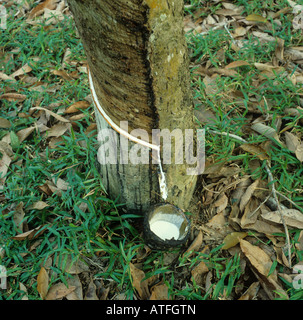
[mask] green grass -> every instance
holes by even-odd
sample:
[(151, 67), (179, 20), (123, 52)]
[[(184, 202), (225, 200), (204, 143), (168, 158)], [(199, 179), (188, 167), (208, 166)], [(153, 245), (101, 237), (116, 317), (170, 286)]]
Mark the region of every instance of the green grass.
[[(276, 128), (276, 120), (281, 119), (285, 126), (292, 126), (298, 135), (302, 137), (303, 131), (299, 121), (303, 117), (303, 113), (297, 116), (290, 116), (285, 112), (285, 108), (296, 108), (300, 103), (300, 95), (303, 91), (302, 84), (293, 84), (285, 74), (272, 78), (266, 78), (257, 86), (253, 84), (260, 76), (260, 71), (252, 64), (257, 63), (270, 63), (276, 47), (276, 42), (256, 43), (256, 38), (249, 35), (242, 49), (236, 52), (232, 48), (232, 42), (227, 32), (223, 29), (210, 31), (207, 35), (187, 35), (192, 58), (196, 64), (202, 64), (206, 61), (211, 62), (211, 67), (220, 68), (220, 63), (226, 65), (232, 62), (240, 60), (248, 61), (251, 65), (237, 69), (238, 75), (231, 77), (217, 77), (216, 82), (216, 93), (212, 95), (205, 94), (205, 85), (198, 75), (193, 82), (194, 97), (199, 103), (209, 107), (214, 113), (216, 117), (216, 123), (208, 127), (223, 132), (229, 132), (240, 136), (244, 136), (243, 129), (248, 125), (247, 116), (251, 113), (248, 107), (251, 97), (257, 97), (260, 104), (263, 100), (272, 102), (271, 110), (257, 106), (263, 115), (267, 114), (270, 118), (269, 126)], [(300, 205), (303, 205), (301, 193), (302, 187), (301, 175), (302, 170), (300, 161), (285, 148), (273, 146), (270, 152), (270, 157), (272, 164), (273, 173), (277, 180), (278, 190), (284, 192)], [(239, 155), (235, 156), (233, 151), (239, 143), (232, 139), (220, 136), (207, 136), (206, 149), (209, 155), (215, 154), (218, 159), (232, 161), (237, 159)], [(285, 42), (285, 47), (303, 44), (302, 34), (290, 33), (291, 23), (284, 15), (282, 21), (288, 21), (278, 30), (267, 30), (268, 34), (277, 37), (281, 37)], [(243, 106), (239, 106), (236, 102), (229, 98), (229, 93), (238, 92), (243, 96), (242, 100)], [(267, 139), (261, 136), (255, 137), (244, 137), (251, 143), (259, 143)], [(225, 48), (223, 60), (219, 62), (217, 56), (218, 48)], [(253, 157), (246, 155), (242, 161), (247, 164)], [(256, 10), (255, 5), (261, 2), (249, 2), (253, 6), (251, 10)], [(195, 66), (192, 71), (195, 75)], [(290, 71), (295, 72), (295, 67)]]
[[(0, 258), (0, 264), (7, 268), (8, 291), (0, 290), (0, 299), (20, 300), (24, 294), (20, 288), (20, 282), (26, 286), (28, 299), (41, 299), (37, 290), (37, 276), (42, 265), (50, 264), (50, 286), (61, 281), (65, 282), (71, 275), (54, 262), (69, 255), (74, 259), (97, 259), (96, 263), (90, 266), (92, 274), (110, 288), (109, 298), (121, 293), (128, 299), (133, 299), (135, 294), (130, 273), (129, 263), (133, 261), (141, 263), (147, 279), (154, 276), (165, 281), (171, 299), (199, 300), (235, 297), (236, 282), (243, 276), (239, 255), (229, 256), (221, 251), (221, 246), (217, 244), (206, 253), (198, 253), (191, 257), (180, 255), (172, 265), (167, 265), (164, 252), (153, 252), (142, 260), (139, 253), (145, 249), (137, 217), (119, 213), (119, 199), (109, 199), (105, 192), (95, 164), (96, 132), (88, 136), (83, 132), (94, 120), (92, 105), (85, 113), (85, 119), (78, 122), (78, 126), (65, 134), (62, 143), (50, 149), (48, 138), (36, 130), (23, 142), (16, 140), (13, 146), (14, 157), (6, 177), (4, 193), (0, 203), (0, 247), (5, 246), (5, 256)], [(232, 49), (230, 37), (224, 29), (214, 30), (203, 36), (188, 35), (188, 43), (191, 54), (191, 61), (198, 65), (210, 61), (212, 68), (239, 60), (246, 60), (252, 65), (241, 68), (235, 77), (221, 77), (216, 80), (217, 92), (214, 96), (205, 95), (205, 85), (200, 77), (195, 76), (195, 68), (192, 69), (192, 84), (195, 100), (209, 107), (215, 115), (217, 121), (205, 128), (240, 135), (254, 144), (266, 141), (265, 137), (247, 134), (250, 98), (255, 95), (260, 102), (265, 99), (274, 103), (268, 112), (271, 120), (269, 124), (275, 126), (275, 120), (281, 118), (284, 126), (291, 126), (302, 136), (303, 131), (299, 122), (303, 114), (295, 117), (286, 114), (284, 109), (298, 106), (302, 86), (294, 85), (287, 77), (268, 78), (256, 87), (254, 83), (261, 73), (253, 66), (254, 62), (265, 63), (271, 60), (275, 47), (272, 43), (258, 44), (249, 36), (243, 48), (236, 52)], [(45, 107), (54, 106), (53, 111), (60, 112), (74, 102), (84, 99), (89, 93), (86, 75), (80, 73), (78, 79), (65, 81), (53, 74), (52, 70), (59, 70), (67, 48), (71, 49), (71, 61), (85, 61), (83, 48), (77, 36), (73, 22), (69, 17), (55, 25), (47, 26), (43, 23), (33, 26), (27, 24), (24, 18), (14, 18), (12, 14), (8, 18), (8, 28), (1, 31), (0, 44), (0, 64), (5, 66), (1, 71), (9, 75), (28, 62), (32, 68), (31, 76), (42, 82), (50, 90), (43, 93), (31, 90), (30, 86), (21, 80), (14, 83), (0, 81), (0, 90), (4, 92), (9, 88), (27, 96), (23, 103), (1, 100), (1, 117), (10, 121), (12, 127), (0, 130), (0, 140), (8, 134), (14, 139), (18, 131), (34, 125), (36, 119), (32, 117), (20, 117), (20, 113), (28, 114), (33, 106)], [(269, 150), (272, 166), (272, 172), (277, 182), (277, 189), (303, 207), (302, 188), (302, 166), (295, 156), (282, 146), (274, 146)], [(206, 155), (214, 155), (218, 160), (234, 162), (250, 174), (250, 161), (257, 158), (247, 153), (239, 153), (237, 141), (227, 136), (206, 134)], [(19, 241), (11, 239), (19, 233), (14, 221), (17, 206), (21, 202), (24, 213), (23, 221), (29, 230), (44, 225), (44, 234), (36, 239)], [(284, 38), (286, 47), (302, 45), (302, 35), (291, 32), (291, 22), (285, 14), (282, 18), (282, 27), (274, 24), (272, 29), (266, 31), (269, 35)], [(190, 272), (202, 260), (213, 275), (211, 290), (207, 291), (192, 280)], [(270, 9), (273, 1), (238, 1), (233, 3), (245, 6), (243, 14), (262, 13), (263, 9)], [(59, 194), (47, 194), (40, 189), (48, 180), (56, 182), (59, 178), (67, 182), (70, 187)], [(290, 282), (284, 281), (292, 299), (302, 299), (302, 291), (294, 290)], [(204, 5), (201, 1), (191, 0), (186, 3), (193, 5), (185, 11), (192, 14)], [(236, 91), (243, 94), (243, 106), (239, 105), (227, 96)], [(45, 201), (49, 206), (41, 210), (30, 208), (38, 201)], [(208, 14), (222, 8), (220, 3), (203, 13)], [(298, 240), (300, 230), (294, 230), (291, 235), (294, 242)], [(217, 57), (221, 47), (225, 48), (223, 61)], [(255, 175), (266, 178), (266, 172), (260, 169)], [(296, 251), (297, 261), (303, 261), (302, 252)], [(67, 72), (77, 71), (74, 65), (68, 65)], [(287, 1), (279, 1), (279, 8), (286, 7)], [(265, 113), (264, 109), (259, 105), (259, 111)], [(9, 9), (16, 13), (17, 7)]]

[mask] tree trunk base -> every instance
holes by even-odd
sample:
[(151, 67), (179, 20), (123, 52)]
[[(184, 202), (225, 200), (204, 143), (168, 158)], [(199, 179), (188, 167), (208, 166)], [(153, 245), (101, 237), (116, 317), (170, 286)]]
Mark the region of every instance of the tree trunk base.
[[(136, 147), (136, 143), (128, 140), (127, 142), (128, 148), (125, 148), (126, 143), (126, 139), (114, 130), (111, 127), (99, 113), (95, 106), (96, 119), (98, 130), (98, 139), (101, 144), (101, 148), (98, 149), (97, 156), (100, 166), (100, 174), (103, 185), (108, 194), (112, 200), (117, 199), (118, 203), (123, 205), (127, 212), (133, 213), (142, 214), (148, 210), (150, 206), (161, 201), (160, 189), (154, 187), (159, 185), (158, 178), (158, 165), (154, 164), (135, 164), (131, 163), (131, 159), (127, 159), (131, 151)], [(104, 163), (104, 151), (116, 153), (117, 159), (114, 155), (111, 159), (113, 163)], [(144, 147), (149, 154), (150, 163), (152, 160), (152, 150), (148, 148)], [(106, 144), (108, 147), (102, 149), (102, 143)], [(108, 160), (110, 160), (108, 155)]]

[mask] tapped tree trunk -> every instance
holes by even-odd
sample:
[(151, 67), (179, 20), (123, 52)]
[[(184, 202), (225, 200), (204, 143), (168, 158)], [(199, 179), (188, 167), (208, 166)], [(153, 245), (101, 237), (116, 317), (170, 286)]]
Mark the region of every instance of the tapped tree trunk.
[[(112, 198), (119, 198), (118, 202), (125, 204), (127, 210), (134, 212), (146, 211), (152, 203), (167, 201), (183, 209), (187, 210), (196, 185), (196, 175), (187, 174), (188, 165), (185, 158), (186, 150), (192, 148), (192, 144), (186, 143), (185, 130), (194, 128), (193, 119), (193, 106), (190, 83), (187, 48), (183, 27), (183, 0), (67, 0), (74, 17), (88, 60), (90, 85), (95, 104), (95, 113), (98, 126), (100, 145), (98, 156), (101, 166), (100, 173), (105, 187)], [(161, 155), (167, 190), (167, 198), (160, 188), (163, 178), (159, 166), (156, 162), (158, 155), (155, 145), (160, 146)], [(163, 135), (163, 143), (158, 139)], [(170, 143), (167, 139), (173, 137)]]

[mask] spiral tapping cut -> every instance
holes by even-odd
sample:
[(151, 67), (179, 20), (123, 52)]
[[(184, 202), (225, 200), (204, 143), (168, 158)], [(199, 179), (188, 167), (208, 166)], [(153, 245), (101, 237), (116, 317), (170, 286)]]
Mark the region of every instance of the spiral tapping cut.
[(134, 142), (155, 150), (157, 151), (157, 156), (159, 169), (160, 173), (159, 178), (159, 183), (160, 193), (163, 200), (166, 200), (168, 195), (166, 181), (164, 172), (162, 166), (160, 154), (160, 145), (152, 144), (149, 143), (143, 140), (133, 136), (114, 123), (113, 121), (106, 113), (99, 102), (97, 96), (90, 71), (88, 70), (88, 76), (89, 84), (93, 100), (96, 107), (103, 117), (112, 128), (117, 132), (122, 135), (126, 137), (130, 140)]

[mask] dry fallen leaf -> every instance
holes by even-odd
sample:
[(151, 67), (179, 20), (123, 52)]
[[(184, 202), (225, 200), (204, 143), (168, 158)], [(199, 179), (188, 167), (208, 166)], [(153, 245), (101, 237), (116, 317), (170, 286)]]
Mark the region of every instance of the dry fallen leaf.
[(272, 36), (267, 33), (262, 32), (258, 31), (252, 31), (252, 35), (258, 38), (258, 41), (263, 44), (263, 43), (274, 42), (276, 41), (275, 37)]
[(45, 8), (43, 17), (45, 22), (47, 25), (52, 24), (56, 24), (61, 21), (64, 20), (64, 14), (59, 10), (51, 10), (47, 8)]
[(206, 264), (205, 264), (202, 260), (198, 265), (191, 270), (191, 273), (194, 280), (198, 285), (202, 285), (202, 276), (209, 271), (209, 270)]
[(288, 300), (289, 298), (287, 293), (281, 286), (277, 281), (270, 277), (266, 277), (262, 275), (261, 275), (254, 270), (252, 269), (253, 272), (257, 279), (260, 283), (266, 293), (271, 300), (276, 300), (276, 298), (279, 298), (284, 300)]
[(224, 211), (221, 211), (213, 216), (207, 223), (206, 226), (209, 227), (215, 231), (213, 232), (217, 232), (215, 230), (221, 231), (220, 232), (221, 236), (223, 233), (228, 232), (229, 227), (230, 228), (226, 223), (226, 218), (224, 214)]
[(224, 7), (226, 9), (238, 11), (240, 13), (244, 10), (244, 6), (239, 6), (238, 4), (234, 4), (227, 2), (222, 2), (222, 4)]
[(22, 296), (21, 300), (29, 300), (28, 295), (27, 289), (23, 283), (19, 282), (19, 287), (20, 291), (23, 291), (24, 293)]
[(4, 99), (10, 101), (20, 101), (20, 102), (24, 101), (27, 97), (26, 95), (17, 93), (5, 93), (0, 96), (0, 99)]
[(64, 144), (64, 141), (62, 137), (54, 137), (50, 139), (48, 146), (50, 149), (54, 149), (58, 147), (60, 145)]
[(166, 284), (161, 284), (154, 286), (151, 290), (152, 292), (150, 298), (150, 300), (168, 300), (168, 288)]
[(297, 148), (300, 143), (299, 138), (293, 134), (287, 131), (286, 130), (285, 135), (286, 145), (288, 149), (292, 152), (295, 152)]
[(10, 121), (4, 118), (0, 118), (0, 128), (10, 128), (11, 126), (11, 125)]
[(2, 72), (0, 72), (0, 79), (6, 81), (4, 80), (9, 80), (13, 82), (17, 82), (16, 81), (13, 77), (9, 76), (6, 74)]
[(54, 70), (53, 73), (55, 75), (57, 75), (61, 77), (66, 80), (72, 80), (72, 78), (66, 71), (62, 70)]
[(268, 160), (269, 158), (269, 157), (265, 150), (261, 147), (257, 145), (251, 144), (243, 144), (239, 146), (241, 147), (240, 148), (245, 151), (257, 156), (260, 160)]
[[(78, 127), (78, 125), (77, 121), (81, 121), (83, 119), (87, 117), (86, 114), (82, 113), (80, 114), (76, 114), (78, 115), (71, 116), (69, 120), (70, 120), (72, 125), (74, 128)], [(78, 143), (80, 143), (80, 144), (85, 142), (82, 142), (84, 141)]]
[(247, 226), (253, 225), (255, 224), (257, 219), (260, 212), (260, 201), (255, 197), (251, 197), (248, 202), (245, 206), (242, 212), (243, 212), (243, 214), (240, 220), (240, 225), (242, 229), (246, 229), (249, 227)]
[(241, 249), (244, 254), (248, 259), (254, 268), (252, 270), (269, 297), (270, 299), (274, 299), (275, 295), (275, 292), (278, 292), (287, 299), (288, 297), (287, 293), (283, 289), (279, 284), (276, 270), (271, 270), (272, 265), (272, 261), (268, 255), (260, 248), (251, 244), (247, 240), (240, 240), (240, 245)]
[[(294, 228), (303, 229), (303, 215), (299, 210), (293, 209), (283, 209), (282, 212), (285, 223), (287, 225)], [(277, 223), (282, 224), (281, 217), (281, 215), (279, 211), (273, 211), (269, 212), (266, 212), (261, 214), (262, 218), (269, 221)]]
[(247, 66), (251, 65), (246, 61), (240, 60), (236, 61), (235, 61), (229, 64), (224, 68), (229, 69), (240, 67), (243, 66)]
[(65, 113), (69, 114), (70, 113), (75, 113), (79, 111), (80, 110), (87, 109), (90, 105), (91, 104), (87, 101), (80, 101), (76, 102), (69, 106), (65, 111)]
[(31, 127), (23, 129), (22, 129), (17, 132), (17, 136), (19, 139), (19, 141), (20, 143), (24, 141), (35, 129), (35, 127)]
[(246, 291), (241, 296), (238, 300), (253, 300), (256, 296), (260, 286), (259, 281), (252, 283)]
[(53, 182), (48, 181), (43, 184), (43, 185), (37, 187), (48, 196), (51, 196), (53, 194), (53, 190), (50, 188), (50, 184)]
[(276, 273), (269, 274), (272, 265), (272, 261), (270, 258), (260, 247), (253, 245), (247, 241), (242, 239), (240, 241), (240, 245), (241, 249), (244, 254), (259, 273), (266, 277), (270, 277), (275, 279), (276, 280), (277, 278)]
[(279, 38), (275, 39), (277, 40), (277, 45), (275, 50), (275, 54), (278, 59), (282, 61), (284, 60), (284, 41), (285, 43), (284, 39)]
[(223, 251), (224, 250), (228, 249), (236, 245), (240, 242), (241, 239), (245, 238), (248, 234), (245, 232), (232, 232), (225, 237), (223, 241), (224, 245), (222, 247)]
[(28, 18), (30, 20), (44, 13), (44, 10), (47, 8), (52, 10), (56, 8), (56, 4), (55, 4), (57, 0), (47, 0), (43, 2), (38, 4), (37, 6), (30, 11)]
[(234, 37), (238, 37), (243, 36), (247, 33), (247, 30), (243, 27), (237, 27), (234, 31)]
[(300, 143), (297, 147), (295, 151), (295, 154), (297, 158), (299, 161), (303, 162), (303, 143)]
[(0, 259), (3, 259), (4, 258), (6, 253), (4, 245), (3, 245), (1, 246), (0, 247)]
[(225, 76), (234, 77), (238, 76), (240, 74), (235, 70), (231, 69), (233, 68), (226, 69), (228, 68), (211, 68), (207, 70), (211, 73), (217, 74), (215, 73), (221, 74)]
[(222, 193), (219, 197), (213, 204), (213, 206), (217, 208), (217, 213), (220, 213), (221, 212), (227, 207), (228, 203), (228, 197), (224, 194), (226, 193)]
[(45, 230), (45, 228), (42, 230), (41, 230), (43, 226), (44, 225), (37, 227), (33, 229), (18, 235), (12, 237), (10, 238), (16, 240), (20, 241), (27, 240), (31, 240), (36, 238), (42, 234)]
[(288, 57), (287, 58), (293, 61), (295, 61), (299, 60), (299, 61), (303, 59), (303, 54), (302, 47), (293, 47), (286, 49), (284, 55)]
[(293, 8), (293, 13), (297, 14), (298, 13), (302, 12), (303, 10), (303, 5), (296, 3), (301, 1), (296, 1), (288, 0), (288, 4)]
[(34, 203), (32, 203), (34, 204), (30, 206), (29, 209), (32, 209), (41, 210), (48, 206), (49, 206), (46, 202), (42, 201), (38, 201)]
[(14, 153), (13, 152), (11, 145), (9, 143), (11, 142), (8, 142), (0, 141), (0, 151), (1, 153), (5, 153), (9, 156), (13, 156)]
[[(184, 253), (184, 255), (188, 255), (186, 256), (189, 257), (195, 252), (199, 250), (202, 244), (203, 239), (203, 235), (201, 230), (200, 229), (199, 233), (195, 239), (189, 247)], [(189, 252), (189, 255), (186, 254), (188, 254)]]
[(259, 63), (254, 63), (254, 65), (257, 69), (261, 71), (261, 76), (262, 74), (263, 78), (269, 78), (273, 79), (286, 70), (285, 69), (285, 68), (281, 66), (275, 66), (267, 64)]
[(62, 66), (63, 68), (67, 66), (69, 66), (69, 65), (71, 61), (70, 59), (72, 55), (72, 50), (71, 52), (70, 48), (67, 48), (64, 54), (62, 61)]
[(70, 286), (68, 289), (65, 284), (61, 282), (54, 284), (49, 290), (45, 298), (45, 300), (57, 300), (61, 299), (69, 294), (74, 291), (76, 287), (74, 286)]
[(64, 254), (60, 256), (59, 255), (55, 263), (56, 266), (63, 271), (64, 271), (70, 274), (76, 275), (86, 271), (89, 271), (89, 266), (83, 261), (82, 261), (80, 256), (74, 257), (73, 259), (72, 255), (68, 254)]
[(5, 177), (8, 171), (8, 169), (12, 160), (11, 159), (8, 155), (7, 153), (2, 150), (2, 159), (0, 161), (0, 190), (3, 189), (6, 177)]
[(251, 224), (247, 224), (244, 226), (241, 225), (241, 227), (246, 229), (253, 230), (258, 231), (256, 232), (262, 233), (267, 235), (281, 233), (283, 232), (283, 227), (275, 226), (273, 224), (265, 222), (265, 221), (258, 220)]
[(212, 271), (209, 271), (206, 276), (205, 281), (205, 291), (209, 294), (211, 294), (213, 289), (213, 283), (211, 281), (213, 277), (213, 275)]
[(63, 122), (65, 123), (58, 123), (53, 126), (48, 130), (47, 137), (57, 137), (57, 138), (63, 135), (67, 130), (71, 128), (71, 124), (69, 123)]
[(240, 211), (243, 211), (245, 207), (251, 198), (254, 192), (258, 186), (259, 182), (259, 179), (257, 179), (248, 187), (241, 198), (240, 203)]
[[(298, 249), (296, 250), (303, 251), (303, 231), (301, 231), (299, 235), (298, 239), (295, 245), (295, 247)], [(1, 249), (0, 252), (1, 253)], [(1, 254), (0, 255), (1, 258)]]
[(27, 63), (24, 65), (12, 74), (9, 76), (14, 78), (21, 75), (23, 75), (30, 72), (31, 70), (32, 72), (32, 69)]
[(147, 300), (149, 297), (150, 296), (148, 286), (148, 282), (147, 280), (143, 280), (145, 277), (145, 273), (141, 270), (137, 268), (131, 263), (129, 264), (133, 287), (136, 289), (141, 300)]
[(278, 135), (275, 129), (263, 124), (259, 122), (252, 124), (252, 129), (259, 133), (259, 134), (263, 135), (268, 138), (274, 141), (279, 143), (280, 145), (284, 145), (280, 140)]
[(248, 21), (257, 22), (263, 22), (263, 23), (267, 22), (267, 19), (262, 16), (258, 14), (252, 14), (248, 15), (245, 19)]
[(78, 275), (78, 273), (71, 278), (68, 279), (67, 282), (69, 288), (74, 287), (76, 288), (70, 293), (65, 297), (69, 300), (83, 300), (83, 291), (82, 284)]
[[(281, 248), (279, 243), (279, 246), (274, 246), (274, 249), (276, 253), (277, 261), (278, 262), (282, 265), (284, 265), (289, 268), (290, 267), (289, 262), (286, 256), (282, 247)], [(285, 243), (282, 244), (285, 246)]]
[(239, 203), (248, 186), (251, 184), (251, 180), (249, 177), (245, 176), (244, 176), (242, 180), (241, 178), (238, 184), (237, 183), (237, 188), (232, 192), (230, 201), (233, 205), (232, 207), (232, 211), (234, 211), (234, 214), (239, 211), (238, 205), (236, 206), (234, 205)]
[(213, 95), (217, 93), (219, 89), (218, 90), (217, 79), (216, 81), (217, 76), (216, 75), (212, 77), (206, 76), (204, 77), (203, 82), (205, 86), (205, 91), (207, 95)]
[(88, 286), (84, 299), (85, 300), (99, 300), (97, 295), (96, 292), (96, 286), (93, 281), (92, 279)]
[(100, 299), (101, 300), (107, 300), (108, 292), (109, 294), (110, 288), (108, 287), (106, 288), (101, 288)]
[(15, 207), (13, 216), (13, 220), (16, 226), (17, 230), (20, 230), (18, 231), (23, 232), (23, 221), (25, 214), (23, 208), (23, 202), (21, 202)]
[(216, 12), (216, 14), (226, 16), (236, 16), (240, 15), (241, 11), (240, 7), (239, 7), (235, 9), (218, 9)]
[(84, 133), (87, 135), (89, 135), (93, 132), (97, 132), (97, 124), (95, 123), (91, 123), (86, 129)]
[(53, 182), (59, 190), (67, 191), (70, 186), (69, 183), (64, 180), (60, 178), (53, 177), (52, 180)]
[(45, 268), (43, 267), (41, 267), (40, 271), (37, 278), (37, 289), (39, 293), (41, 298), (44, 300), (47, 294), (48, 290), (49, 281), (49, 277), (47, 272)]
[(59, 115), (53, 112), (52, 111), (42, 107), (34, 107), (29, 109), (30, 112), (37, 110), (42, 110), (46, 112), (48, 114), (49, 114), (55, 118), (59, 121), (64, 122), (70, 122), (70, 121)]

